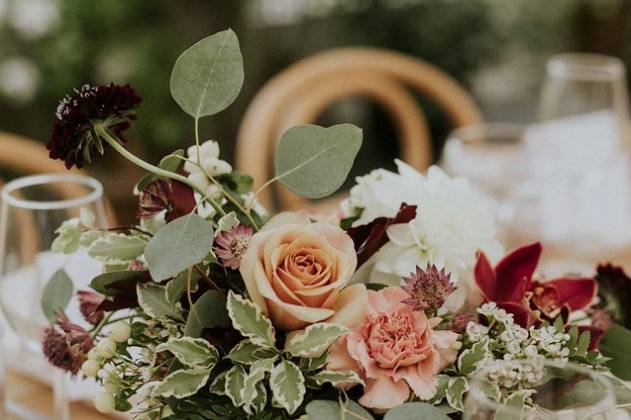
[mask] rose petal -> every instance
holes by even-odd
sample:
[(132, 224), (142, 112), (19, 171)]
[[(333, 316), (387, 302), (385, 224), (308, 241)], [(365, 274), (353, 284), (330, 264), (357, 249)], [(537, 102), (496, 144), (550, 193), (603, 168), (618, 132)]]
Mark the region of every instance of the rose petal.
[(364, 284), (357, 284), (348, 287), (342, 290), (332, 308), (336, 313), (326, 321), (329, 322), (339, 324), (350, 328), (356, 326), (363, 320), (368, 304), (368, 292)]

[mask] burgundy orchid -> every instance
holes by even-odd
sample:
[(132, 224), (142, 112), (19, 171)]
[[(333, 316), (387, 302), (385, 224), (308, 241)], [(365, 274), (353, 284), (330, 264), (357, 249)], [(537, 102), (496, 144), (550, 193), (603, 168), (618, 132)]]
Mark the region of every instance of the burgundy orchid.
[(533, 324), (537, 324), (543, 320), (551, 321), (560, 315), (564, 321), (568, 319), (570, 312), (586, 308), (593, 300), (597, 292), (597, 284), (593, 278), (559, 278), (543, 282), (536, 281), (532, 279), (542, 251), (541, 243), (536, 243), (516, 249), (506, 256), (493, 268), (484, 254), (479, 252), (474, 274), (476, 282), (485, 300), (494, 302), (500, 307), (514, 315), (515, 322), (526, 328)]

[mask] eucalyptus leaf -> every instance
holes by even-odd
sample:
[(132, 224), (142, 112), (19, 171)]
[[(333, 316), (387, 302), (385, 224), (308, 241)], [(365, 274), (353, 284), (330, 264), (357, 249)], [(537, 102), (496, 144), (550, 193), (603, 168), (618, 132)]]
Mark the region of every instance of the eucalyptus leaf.
[(306, 405), (306, 410), (309, 420), (343, 420), (347, 419), (362, 420), (374, 420), (374, 418), (371, 414), (358, 404), (351, 400), (347, 400), (344, 404), (337, 401), (323, 400), (315, 400)]
[(450, 420), (450, 417), (446, 415), (443, 411), (429, 403), (416, 402), (402, 404), (389, 410), (384, 417), (384, 420)]
[(64, 311), (72, 297), (73, 291), (73, 285), (72, 281), (64, 269), (59, 269), (52, 276), (44, 288), (42, 293), (41, 304), (42, 310), (47, 319), (53, 324), (56, 320), (60, 313)]
[(189, 312), (184, 332), (185, 336), (198, 337), (201, 335), (203, 328), (222, 327), (224, 328), (229, 326), (229, 320), (226, 305), (226, 300), (218, 291), (211, 290), (206, 292), (194, 303)]
[(188, 114), (197, 119), (218, 113), (230, 105), (237, 97), (244, 81), (243, 60), (236, 35), (233, 30), (229, 29), (209, 36), (201, 40), (182, 53), (176, 62), (172, 71), (170, 82), (171, 94), (180, 107)]
[(190, 214), (178, 218), (167, 224), (151, 239), (145, 250), (145, 256), (150, 273), (153, 279), (159, 282), (175, 276), (193, 265), (202, 261), (209, 254), (213, 241), (213, 229), (209, 222), (195, 214)]
[(322, 198), (333, 193), (342, 186), (351, 168), (362, 143), (362, 130), (351, 124), (341, 124), (326, 128), (314, 125), (302, 125), (290, 128), (283, 135), (276, 151), (275, 164), (275, 173), (278, 180), (293, 192), (312, 199)]

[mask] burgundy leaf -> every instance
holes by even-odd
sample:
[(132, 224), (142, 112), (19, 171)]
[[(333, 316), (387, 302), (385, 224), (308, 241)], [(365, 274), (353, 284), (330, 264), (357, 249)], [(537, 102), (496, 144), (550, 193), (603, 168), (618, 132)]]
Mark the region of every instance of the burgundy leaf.
[(397, 215), (393, 218), (380, 217), (367, 224), (347, 229), (347, 233), (353, 240), (357, 254), (359, 267), (373, 255), (384, 245), (388, 242), (387, 229), (390, 225), (407, 223), (416, 217), (417, 206), (413, 205), (408, 205), (404, 203), (401, 206)]

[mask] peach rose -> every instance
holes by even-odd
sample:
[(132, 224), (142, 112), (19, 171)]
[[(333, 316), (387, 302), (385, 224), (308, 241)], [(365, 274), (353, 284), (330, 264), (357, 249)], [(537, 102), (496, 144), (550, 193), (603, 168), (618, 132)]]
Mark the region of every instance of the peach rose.
[(428, 319), (422, 310), (415, 311), (412, 306), (401, 302), (411, 296), (399, 287), (387, 287), (377, 292), (368, 290), (368, 304), (367, 313), (363, 322), (346, 335), (337, 340), (331, 348), (327, 361), (327, 369), (342, 371), (352, 370), (359, 373), (365, 383), (364, 395), (358, 400), (362, 405), (376, 409), (388, 409), (404, 403), (409, 397), (411, 389), (417, 397), (424, 400), (432, 398), (437, 392), (437, 374), (455, 361), (460, 345), (457, 333), (432, 329), (440, 322), (440, 318)]
[(326, 321), (351, 327), (362, 321), (367, 301), (367, 292), (365, 286), (361, 284), (345, 287), (357, 265), (357, 258), (352, 240), (342, 229), (330, 223), (324, 222), (310, 223), (306, 216), (296, 213), (286, 212), (273, 217), (262, 229), (251, 238), (248, 249), (241, 260), (240, 270), (250, 297), (272, 321), (275, 327), (285, 331), (295, 331), (314, 323)]

